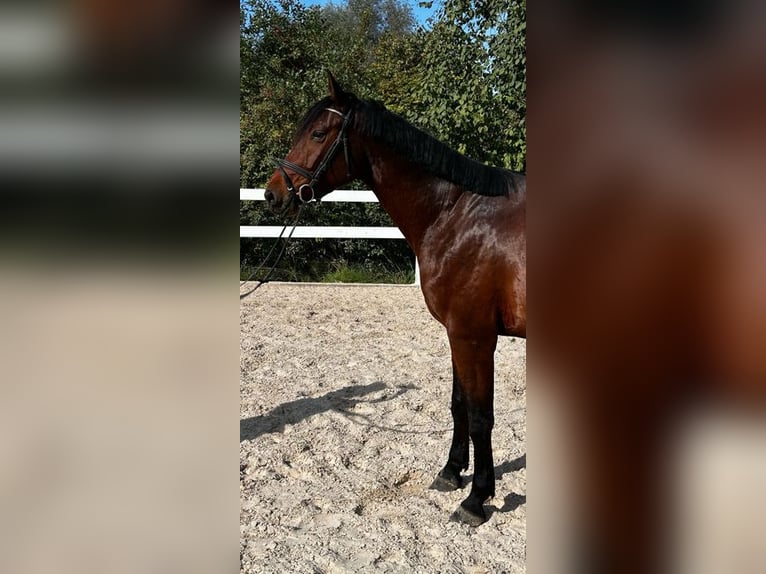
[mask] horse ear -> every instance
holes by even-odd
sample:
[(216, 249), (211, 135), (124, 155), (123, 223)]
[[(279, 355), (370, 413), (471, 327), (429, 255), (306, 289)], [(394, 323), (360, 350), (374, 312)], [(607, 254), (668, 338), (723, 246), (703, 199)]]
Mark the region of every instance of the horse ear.
[(330, 95), (333, 101), (338, 104), (342, 104), (347, 100), (347, 95), (342, 88), (338, 83), (331, 72), (328, 70), (328, 78)]

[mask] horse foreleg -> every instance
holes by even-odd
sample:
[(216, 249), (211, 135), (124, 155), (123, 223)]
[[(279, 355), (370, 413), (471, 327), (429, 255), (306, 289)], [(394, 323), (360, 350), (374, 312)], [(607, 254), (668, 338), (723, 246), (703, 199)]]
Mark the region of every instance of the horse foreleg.
[(467, 406), (463, 390), (453, 360), (453, 381), (451, 405), (451, 410), (453, 421), (453, 437), (447, 463), (432, 483), (431, 488), (440, 491), (452, 491), (462, 487), (461, 471), (468, 469), (469, 457), (469, 427)]
[(453, 516), (456, 519), (475, 527), (486, 521), (486, 515), (483, 509), (483, 503), (495, 495), (495, 480), (491, 441), (491, 434), (494, 423), (493, 401), (494, 383), (494, 352), (497, 341), (496, 337), (488, 340), (464, 339), (450, 337), (453, 359), (466, 406), (468, 422), (468, 432), (474, 447), (474, 473), (470, 494), (460, 505)]

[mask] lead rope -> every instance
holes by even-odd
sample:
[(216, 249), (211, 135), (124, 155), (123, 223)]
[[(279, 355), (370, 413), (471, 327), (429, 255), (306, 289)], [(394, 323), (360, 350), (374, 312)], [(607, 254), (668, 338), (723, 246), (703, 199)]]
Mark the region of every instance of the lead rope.
[(292, 229), (282, 243), (282, 248), (273, 264), (263, 279), (257, 280), (258, 282), (253, 288), (246, 292), (240, 294), (240, 300), (244, 299), (270, 280), (271, 276), (276, 269), (296, 228), (301, 215), (302, 209), (299, 207), (298, 213), (292, 223), (286, 223), (272, 247), (260, 265), (250, 274), (246, 280), (240, 282), (240, 287), (251, 280), (254, 276), (258, 274), (268, 261), (279, 243), (288, 227), (292, 224)]

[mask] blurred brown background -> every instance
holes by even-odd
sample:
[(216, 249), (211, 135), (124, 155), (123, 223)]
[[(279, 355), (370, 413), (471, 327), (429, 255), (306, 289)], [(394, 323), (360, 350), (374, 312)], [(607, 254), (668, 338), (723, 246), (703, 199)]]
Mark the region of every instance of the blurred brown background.
[[(765, 443), (757, 441), (766, 393), (766, 194), (766, 34), (766, 12), (760, 2), (603, 3), (561, 1), (533, 7), (529, 20), (529, 224), (530, 376), (557, 380), (555, 398), (566, 409), (571, 463), (562, 479), (574, 500), (574, 525), (569, 539), (572, 561), (584, 572), (692, 572), (761, 571), (765, 565), (761, 546), (748, 537), (753, 507), (764, 511), (764, 488), (753, 489), (759, 470), (745, 464), (754, 456), (740, 457), (741, 469), (726, 476), (748, 476), (748, 504), (741, 520), (728, 523), (729, 539), (706, 536), (684, 538), (700, 517), (714, 530), (722, 519), (699, 509), (741, 508), (732, 501), (687, 496), (713, 475), (684, 471), (685, 444), (724, 446), (723, 452), (740, 452), (739, 444), (757, 445), (757, 455), (763, 458)], [(548, 444), (530, 430), (530, 567), (541, 556), (545, 531), (535, 530), (535, 453), (544, 454)], [(720, 425), (729, 442), (697, 439)], [(530, 399), (529, 419), (544, 418), (546, 410)], [(736, 487), (716, 479), (718, 495)]]

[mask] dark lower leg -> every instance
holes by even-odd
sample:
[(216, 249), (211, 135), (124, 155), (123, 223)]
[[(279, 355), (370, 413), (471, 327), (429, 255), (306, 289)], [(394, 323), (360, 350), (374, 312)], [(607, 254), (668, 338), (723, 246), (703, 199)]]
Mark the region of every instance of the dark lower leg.
[(491, 441), (491, 433), (494, 422), (492, 409), (473, 407), (469, 409), (469, 428), (470, 436), (474, 446), (474, 474), (471, 491), (467, 499), (462, 502), (461, 506), (470, 513), (484, 520), (485, 516), (482, 506), (484, 502), (495, 495), (495, 480)]
[(467, 469), (469, 460), (469, 445), (468, 412), (464, 394), (459, 381), (456, 369), (453, 362), (453, 383), (451, 409), (453, 420), (453, 436), (447, 464), (439, 473), (432, 487), (441, 490), (452, 490), (462, 487), (461, 471)]
[[(491, 433), (493, 425), (494, 355), (497, 339), (496, 335), (483, 339), (457, 337), (450, 333), (450, 342), (452, 350), (453, 360), (463, 393), (462, 396), (467, 415), (468, 427), (468, 434), (474, 446), (474, 473), (471, 492), (458, 508), (455, 516), (458, 520), (476, 527), (487, 519), (483, 509), (483, 502), (495, 494), (495, 481), (491, 447)], [(467, 452), (467, 440), (464, 451), (459, 453)]]

